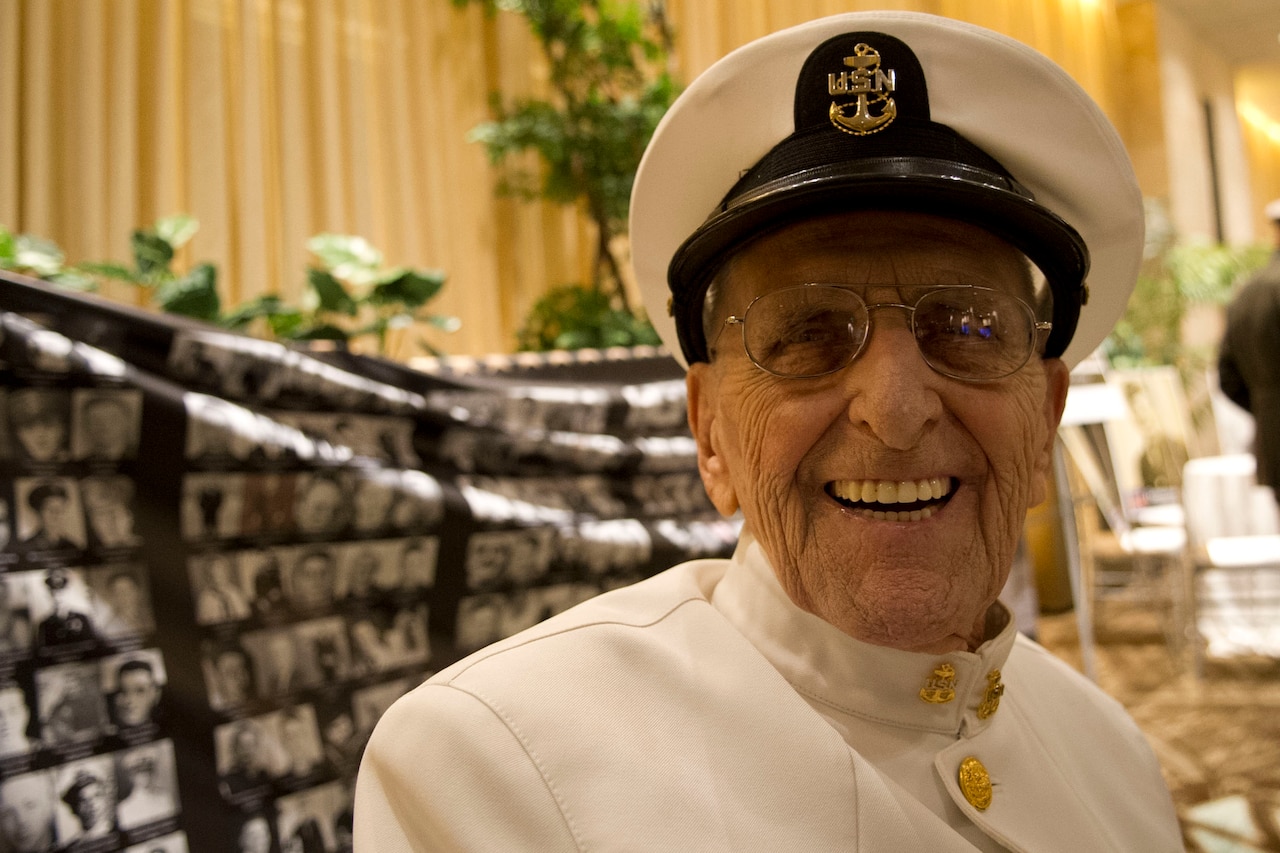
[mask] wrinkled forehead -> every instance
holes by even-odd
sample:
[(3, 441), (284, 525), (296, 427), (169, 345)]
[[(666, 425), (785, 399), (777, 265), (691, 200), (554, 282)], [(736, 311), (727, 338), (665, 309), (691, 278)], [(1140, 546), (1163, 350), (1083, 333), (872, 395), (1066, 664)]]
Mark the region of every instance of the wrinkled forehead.
[(924, 287), (938, 285), (978, 285), (1012, 292), (1035, 306), (1039, 303), (1037, 288), (1046, 291), (1027, 258), (1006, 241), (976, 225), (925, 214), (864, 211), (807, 219), (764, 234), (731, 255), (717, 276), (718, 302), (733, 304), (776, 289), (807, 283), (839, 284), (874, 290), (876, 299), (906, 297)]

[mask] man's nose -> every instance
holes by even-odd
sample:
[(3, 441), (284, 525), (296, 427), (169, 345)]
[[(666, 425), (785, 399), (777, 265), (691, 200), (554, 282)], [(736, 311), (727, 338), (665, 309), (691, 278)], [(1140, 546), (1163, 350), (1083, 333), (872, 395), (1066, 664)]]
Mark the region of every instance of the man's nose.
[(925, 361), (916, 343), (908, 314), (902, 311), (881, 310), (874, 313), (870, 336), (858, 357), (845, 371), (845, 386), (850, 396), (848, 415), (854, 424), (869, 431), (889, 448), (904, 450), (917, 446), (931, 426), (943, 416), (943, 406), (938, 387), (942, 378)]

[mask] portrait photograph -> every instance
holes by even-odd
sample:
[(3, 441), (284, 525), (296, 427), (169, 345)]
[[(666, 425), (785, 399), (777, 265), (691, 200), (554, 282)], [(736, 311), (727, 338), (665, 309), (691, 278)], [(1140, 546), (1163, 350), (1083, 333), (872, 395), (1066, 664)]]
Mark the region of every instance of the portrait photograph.
[(17, 509), (18, 545), (26, 551), (82, 551), (86, 545), (86, 535), (80, 493), (75, 480), (68, 477), (48, 477), (44, 478), (17, 478), (14, 482), (15, 501)]
[(55, 768), (55, 789), (58, 797), (57, 818), (58, 837), (61, 843), (73, 842), (87, 847), (89, 842), (110, 837), (118, 830), (117, 814), (118, 792), (115, 768), (110, 755), (100, 755), (70, 762)]
[(302, 683), (308, 685), (333, 685), (348, 679), (352, 673), (352, 657), (344, 618), (340, 614), (298, 623), (292, 627), (293, 636), (299, 655), (299, 666)]
[(33, 647), (33, 628), (29, 604), (29, 586), (33, 579), (41, 579), (45, 576), (40, 572), (15, 572), (0, 575), (0, 660), (29, 655)]
[(72, 433), (74, 458), (94, 463), (114, 463), (135, 458), (139, 441), (143, 395), (140, 389), (75, 389), (72, 393)]
[(100, 660), (102, 690), (107, 699), (109, 714), (112, 724), (121, 729), (152, 725), (158, 722), (161, 702), (167, 679), (164, 661), (160, 649), (152, 648), (107, 657)]
[(126, 475), (90, 476), (79, 481), (79, 485), (86, 519), (86, 531), (88, 547), (95, 551), (107, 551), (138, 546), (142, 539), (135, 530), (135, 497), (136, 487), (132, 478)]
[(299, 535), (316, 538), (332, 536), (342, 530), (348, 524), (350, 505), (348, 494), (350, 487), (349, 477), (343, 472), (325, 470), (299, 474), (295, 486), (292, 508), (292, 529)]
[(14, 456), (18, 462), (34, 465), (49, 465), (64, 462), (71, 458), (70, 448), (71, 426), (70, 417), (71, 409), (70, 396), (68, 390), (55, 388), (23, 388), (9, 392), (6, 401), (9, 431), (14, 443)]
[(34, 646), (37, 651), (83, 649), (99, 640), (93, 617), (93, 605), (83, 570), (55, 567), (35, 574), (27, 585), (31, 617), (35, 627)]
[(318, 853), (338, 853), (341, 849), (338, 836), (340, 816), (350, 808), (350, 798), (340, 783), (332, 782), (296, 793), (282, 796), (277, 799), (277, 829), (282, 849), (288, 850), (311, 851)]
[(349, 628), (354, 669), (357, 674), (380, 673), (406, 666), (424, 664), (430, 655), (428, 628), (428, 610), (425, 604), (403, 607), (381, 606), (351, 614)]
[(39, 740), (36, 734), (35, 716), (32, 712), (32, 700), (22, 685), (14, 681), (0, 681), (0, 759), (27, 754), (39, 747)]
[(154, 628), (154, 616), (147, 568), (140, 564), (115, 564), (87, 569), (85, 573), (90, 590), (93, 618), (97, 631), (104, 639), (115, 640), (149, 634)]
[(302, 656), (295, 628), (291, 626), (245, 632), (241, 637), (241, 641), (251, 660), (255, 679), (254, 690), (257, 696), (264, 699), (278, 699), (292, 694), (308, 686), (307, 675), (302, 666)]
[(98, 664), (94, 661), (79, 661), (39, 668), (34, 675), (41, 740), (47, 747), (65, 747), (97, 740), (105, 733), (107, 722), (106, 702), (102, 692)]
[(214, 731), (215, 758), (220, 790), (224, 798), (234, 803), (249, 797), (257, 798), (267, 793), (283, 762), (279, 744), (274, 735), (270, 715), (242, 719), (216, 727)]
[(316, 776), (325, 766), (322, 747), (314, 707), (309, 704), (286, 706), (271, 716), (270, 724), (274, 727), (275, 739), (280, 744), (283, 761), (276, 774), (278, 779), (286, 785), (293, 785)]
[(251, 614), (248, 596), (241, 583), (241, 577), (236, 565), (236, 555), (231, 552), (210, 552), (191, 556), (186, 560), (196, 609), (196, 623), (202, 625), (212, 625), (248, 619)]
[(309, 545), (283, 550), (285, 575), (285, 589), (287, 597), (294, 610), (300, 613), (316, 612), (331, 607), (335, 599), (339, 571), (335, 547), (327, 545)]
[(235, 538), (242, 534), (243, 502), (243, 491), (246, 475), (240, 474), (213, 472), (187, 473), (183, 478), (183, 494), (181, 512), (183, 537), (188, 541), (202, 541)]
[(39, 770), (0, 780), (0, 849), (12, 853), (46, 853), (58, 849), (59, 836), (58, 827), (59, 791), (55, 787), (54, 770)]
[(124, 830), (134, 830), (152, 823), (174, 817), (180, 807), (173, 741), (163, 740), (132, 747), (113, 754), (118, 780), (118, 793), (117, 816), (119, 827)]
[(219, 641), (204, 641), (201, 650), (201, 666), (210, 706), (215, 710), (224, 711), (238, 708), (257, 699), (258, 695), (254, 661), (237, 637)]

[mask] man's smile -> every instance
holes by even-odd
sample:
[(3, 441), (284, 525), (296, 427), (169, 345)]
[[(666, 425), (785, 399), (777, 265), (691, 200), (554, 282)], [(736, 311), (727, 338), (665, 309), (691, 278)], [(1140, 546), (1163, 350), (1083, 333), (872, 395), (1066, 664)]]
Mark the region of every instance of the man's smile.
[(825, 487), (828, 494), (842, 505), (876, 520), (899, 521), (920, 521), (930, 517), (950, 499), (955, 487), (950, 477), (936, 477), (927, 479), (894, 481), (890, 480), (840, 480), (829, 482)]

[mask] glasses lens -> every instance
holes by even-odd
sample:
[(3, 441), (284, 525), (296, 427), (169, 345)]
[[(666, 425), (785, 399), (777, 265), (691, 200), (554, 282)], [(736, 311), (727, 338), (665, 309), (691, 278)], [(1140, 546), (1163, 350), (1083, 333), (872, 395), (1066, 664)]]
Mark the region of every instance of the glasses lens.
[(819, 376), (841, 369), (856, 356), (866, 336), (868, 325), (866, 304), (852, 291), (834, 287), (808, 285), (781, 289), (760, 297), (751, 304), (744, 317), (743, 331), (747, 354), (759, 367), (777, 375), (793, 377)]
[(915, 332), (919, 348), (926, 361), (938, 372), (956, 378), (972, 380), (992, 380), (1011, 375), (1027, 362), (1034, 348), (1035, 322), (1030, 306), (1011, 294), (980, 287), (955, 287), (930, 291), (917, 302), (914, 318)]

